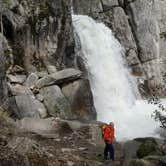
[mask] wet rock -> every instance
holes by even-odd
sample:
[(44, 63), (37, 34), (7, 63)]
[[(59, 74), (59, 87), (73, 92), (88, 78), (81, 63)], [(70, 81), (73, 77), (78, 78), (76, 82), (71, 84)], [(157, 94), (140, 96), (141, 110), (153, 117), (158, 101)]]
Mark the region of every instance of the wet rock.
[(96, 112), (93, 104), (93, 100), (92, 93), (90, 87), (89, 81), (87, 80), (77, 80), (79, 81), (74, 81), (74, 82), (69, 84), (62, 87), (62, 91), (66, 98), (67, 98), (71, 105), (72, 112), (80, 119), (84, 119), (89, 120), (96, 119)]
[(45, 86), (47, 86), (55, 84), (59, 84), (63, 83), (63, 84), (68, 82), (73, 81), (79, 78), (80, 78), (81, 74), (82, 74), (81, 71), (75, 69), (69, 68), (67, 69), (65, 69), (60, 71), (53, 74), (48, 75), (38, 80), (36, 84), (36, 87), (41, 88)]
[(56, 86), (45, 87), (40, 90), (40, 94), (42, 95), (44, 99), (44, 103), (48, 111), (49, 115), (56, 117), (66, 118), (71, 119), (72, 117), (70, 105), (66, 98), (65, 97), (62, 93), (60, 88), (59, 87), (55, 85)]
[(153, 138), (139, 138), (141, 139), (137, 138), (139, 139), (135, 139), (136, 141), (141, 143), (139, 146), (138, 151), (137, 149), (137, 154), (138, 158), (142, 158), (149, 155), (161, 155), (161, 153), (158, 149), (158, 145), (157, 141)]

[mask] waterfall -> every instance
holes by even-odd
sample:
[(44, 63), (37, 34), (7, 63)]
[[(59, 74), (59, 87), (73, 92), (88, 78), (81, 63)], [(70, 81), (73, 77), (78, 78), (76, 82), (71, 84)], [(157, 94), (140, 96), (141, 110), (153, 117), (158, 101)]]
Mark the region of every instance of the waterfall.
[(129, 70), (124, 60), (124, 50), (118, 41), (113, 35), (112, 31), (102, 23), (97, 23), (91, 18), (87, 16), (77, 15), (72, 16), (74, 28), (76, 33), (79, 38), (81, 46), (81, 50), (84, 56), (83, 57), (86, 67), (89, 73), (89, 78), (93, 95), (94, 100), (94, 104), (97, 111), (97, 120), (102, 121), (108, 123), (111, 121), (115, 122), (116, 136), (117, 140), (122, 140), (130, 138), (151, 136), (155, 136), (154, 135), (155, 130), (158, 126), (151, 116), (154, 106), (148, 105), (145, 101), (141, 101), (137, 100), (138, 91)]

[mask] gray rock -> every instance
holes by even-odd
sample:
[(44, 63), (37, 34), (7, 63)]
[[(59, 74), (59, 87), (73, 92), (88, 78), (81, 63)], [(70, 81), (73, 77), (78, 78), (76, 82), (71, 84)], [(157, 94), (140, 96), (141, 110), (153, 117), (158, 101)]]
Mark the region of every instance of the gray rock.
[(69, 125), (65, 122), (60, 120), (61, 119), (49, 118), (44, 119), (28, 118), (24, 118), (21, 120), (17, 121), (17, 122), (16, 126), (18, 127), (20, 131), (27, 131), (37, 133), (37, 134), (42, 136), (43, 137), (50, 138), (54, 138), (58, 139), (60, 135), (61, 136), (64, 136), (70, 134), (72, 132), (73, 132)]
[(29, 87), (33, 87), (37, 81), (38, 79), (38, 75), (34, 73), (31, 73), (28, 77), (26, 81), (25, 80), (25, 85)]
[(46, 71), (39, 71), (41, 72), (37, 72), (38, 77), (41, 78), (48, 75), (48, 72)]
[(141, 63), (140, 62), (137, 56), (137, 48), (136, 43), (133, 36), (131, 28), (128, 21), (128, 15), (127, 17), (124, 11), (121, 7), (117, 7), (113, 9), (112, 15), (113, 19), (112, 22), (113, 26), (113, 30), (116, 34), (117, 37), (124, 48), (125, 48), (127, 61), (129, 65), (133, 65)]
[[(134, 160), (130, 161), (129, 165), (126, 166), (132, 165), (137, 166), (156, 166), (154, 165), (150, 165), (152, 164), (148, 161), (143, 159), (132, 159)], [(155, 165), (158, 166), (160, 165)]]
[(57, 70), (55, 66), (54, 65), (50, 65), (50, 64), (46, 66), (49, 74), (53, 74), (53, 73), (57, 72)]
[(166, 155), (164, 156), (160, 156), (162, 155), (158, 156), (148, 156), (144, 158), (152, 163), (152, 164), (160, 166), (165, 165), (166, 165)]
[(165, 156), (166, 154), (166, 142), (162, 144), (161, 149), (162, 152)]
[(16, 104), (21, 118), (26, 117), (34, 117), (39, 118), (40, 116), (39, 117), (38, 105), (36, 104), (34, 96), (25, 94), (22, 95), (16, 96), (15, 95)]
[[(155, 3), (152, 2), (152, 0), (148, 0), (146, 1), (142, 0), (138, 0), (128, 4), (130, 8), (128, 10), (132, 12), (132, 15), (130, 12), (130, 19), (132, 19), (134, 21), (135, 27), (134, 31), (137, 39), (139, 43), (138, 43), (140, 48), (139, 49), (140, 53), (140, 57), (142, 62), (146, 62), (147, 60), (151, 60), (155, 58), (157, 58), (158, 53), (157, 50), (157, 45), (160, 39), (159, 35), (160, 33), (159, 28), (156, 21), (157, 21), (157, 17), (156, 19), (157, 13), (155, 12), (157, 12)], [(148, 13), (150, 12), (151, 14)]]
[(159, 141), (157, 139), (153, 138), (149, 137), (151, 138), (139, 138), (135, 139), (136, 141), (140, 143), (139, 147), (137, 151), (137, 157), (139, 158), (143, 158), (149, 155), (162, 155), (161, 151), (159, 149)]
[(33, 150), (35, 147), (38, 148), (37, 144), (38, 145), (36, 141), (26, 137), (15, 137), (9, 141), (7, 147), (11, 148), (11, 149), (16, 151), (20, 154), (25, 154)]
[(40, 100), (38, 101), (43, 102), (44, 101), (44, 97), (42, 95), (38, 94), (36, 96), (37, 100)]
[(135, 35), (135, 40), (137, 41), (138, 53), (138, 57), (139, 57), (142, 64), (142, 67), (145, 72), (145, 75), (148, 80), (150, 89), (151, 88), (153, 88), (152, 83), (153, 81), (155, 85), (157, 85), (163, 82), (161, 78), (162, 72), (165, 72), (165, 57), (166, 49), (164, 45), (164, 40), (160, 37), (160, 33), (166, 31), (166, 24), (165, 26), (166, 19), (166, 15), (165, 11), (166, 7), (166, 3), (164, 1), (150, 0), (136, 0), (138, 1), (133, 1), (129, 3), (126, 9), (126, 11), (129, 16), (132, 28)]
[(31, 88), (28, 88), (28, 87), (17, 84), (16, 85), (12, 85), (8, 83), (8, 87), (9, 91), (12, 95), (16, 96), (24, 94), (31, 95), (33, 96), (33, 92), (29, 89)]
[(137, 151), (139, 147), (140, 144), (137, 142), (133, 140), (134, 141), (129, 141), (125, 142), (124, 147), (123, 145), (124, 149), (124, 159), (123, 166), (128, 166), (130, 162), (133, 158), (137, 158)]
[(8, 76), (7, 74), (7, 77), (10, 83), (20, 83), (21, 84), (25, 81), (26, 77), (25, 75), (13, 75), (9, 74)]
[(47, 111), (44, 105), (42, 105), (44, 104), (37, 100), (34, 100), (35, 104), (35, 108), (36, 107), (38, 112), (39, 112), (40, 117), (43, 118), (47, 117)]
[(87, 123), (83, 123), (79, 121), (75, 120), (70, 121), (68, 120), (64, 120), (64, 122), (67, 122), (69, 126), (70, 126), (72, 130), (77, 130), (88, 125)]
[(89, 120), (96, 119), (96, 112), (94, 107), (92, 93), (90, 87), (89, 81), (87, 80), (77, 80), (79, 81), (74, 81), (74, 82), (69, 84), (62, 87), (62, 91), (66, 98), (67, 98), (71, 105), (72, 112), (79, 118)]
[(80, 77), (82, 73), (81, 71), (71, 68), (67, 68), (69, 69), (65, 69), (60, 71), (53, 74), (48, 75), (38, 80), (35, 86), (38, 88), (42, 88), (42, 87), (51, 85), (56, 84), (65, 83), (76, 80), (76, 79), (80, 78)]
[(49, 115), (56, 117), (67, 118), (72, 118), (71, 110), (70, 105), (66, 98), (65, 97), (62, 93), (60, 88), (59, 87), (55, 85), (56, 86), (45, 87), (40, 90), (40, 94), (42, 95), (44, 99), (44, 103), (48, 111)]
[(73, 0), (73, 4), (74, 12), (77, 14), (82, 14), (86, 15), (85, 14), (87, 15), (95, 13), (98, 13), (103, 11), (102, 4), (100, 0), (95, 0), (91, 1), (87, 0)]
[(119, 6), (118, 0), (101, 0), (102, 6), (104, 11), (107, 11), (115, 7)]

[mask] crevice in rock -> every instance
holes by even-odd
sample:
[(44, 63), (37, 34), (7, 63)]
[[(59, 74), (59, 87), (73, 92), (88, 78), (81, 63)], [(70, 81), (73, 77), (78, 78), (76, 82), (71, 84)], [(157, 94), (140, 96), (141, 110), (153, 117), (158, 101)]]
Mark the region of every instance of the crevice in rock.
[(118, 3), (120, 7), (124, 8), (124, 2), (123, 2), (120, 0), (118, 0)]
[(117, 7), (121, 7), (119, 5), (116, 5), (112, 6), (103, 8), (103, 11), (101, 12), (98, 13), (105, 13), (110, 11), (111, 10), (112, 10)]
[(105, 13), (113, 9), (113, 8), (120, 7), (120, 5), (116, 5), (108, 6), (104, 5), (103, 1), (101, 0), (100, 1), (100, 2), (102, 6), (103, 11), (98, 13)]
[[(129, 0), (131, 1), (127, 0), (124, 0), (124, 7), (127, 7), (130, 3), (134, 3), (136, 0)], [(121, 0), (117, 0), (119, 1)]]
[[(132, 17), (128, 19), (128, 22), (131, 28), (132, 33), (135, 41), (136, 42), (137, 52), (137, 56), (141, 64), (142, 62), (143, 64), (141, 57), (141, 48), (139, 44), (139, 41), (136, 34), (134, 29), (136, 29), (136, 24), (134, 19), (134, 15), (132, 10), (130, 6), (131, 5), (127, 6), (125, 4), (123, 8), (125, 13), (129, 18), (129, 14), (128, 14), (129, 12), (131, 16)], [(125, 2), (126, 4), (126, 1)]]
[(14, 29), (12, 24), (10, 20), (4, 15), (2, 15), (2, 19), (3, 31), (4, 36), (10, 41), (13, 41), (14, 37)]

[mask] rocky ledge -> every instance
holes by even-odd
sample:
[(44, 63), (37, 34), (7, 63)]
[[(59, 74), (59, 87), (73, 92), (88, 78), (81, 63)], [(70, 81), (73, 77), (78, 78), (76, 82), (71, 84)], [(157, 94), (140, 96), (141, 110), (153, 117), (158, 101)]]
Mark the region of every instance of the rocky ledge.
[(163, 140), (151, 138), (140, 138), (133, 140), (119, 143), (115, 142), (114, 144), (115, 148), (115, 161), (103, 161), (103, 151), (104, 145), (103, 141), (101, 137), (101, 132), (99, 126), (102, 124), (98, 122), (84, 122), (65, 120), (54, 118), (50, 118), (37, 120), (34, 118), (25, 118), (21, 120), (15, 122), (4, 114), (0, 116), (0, 162), (1, 166), (27, 166), (31, 165), (36, 166), (78, 166), (106, 166), (111, 164), (113, 166), (164, 166), (166, 163), (166, 142)]

